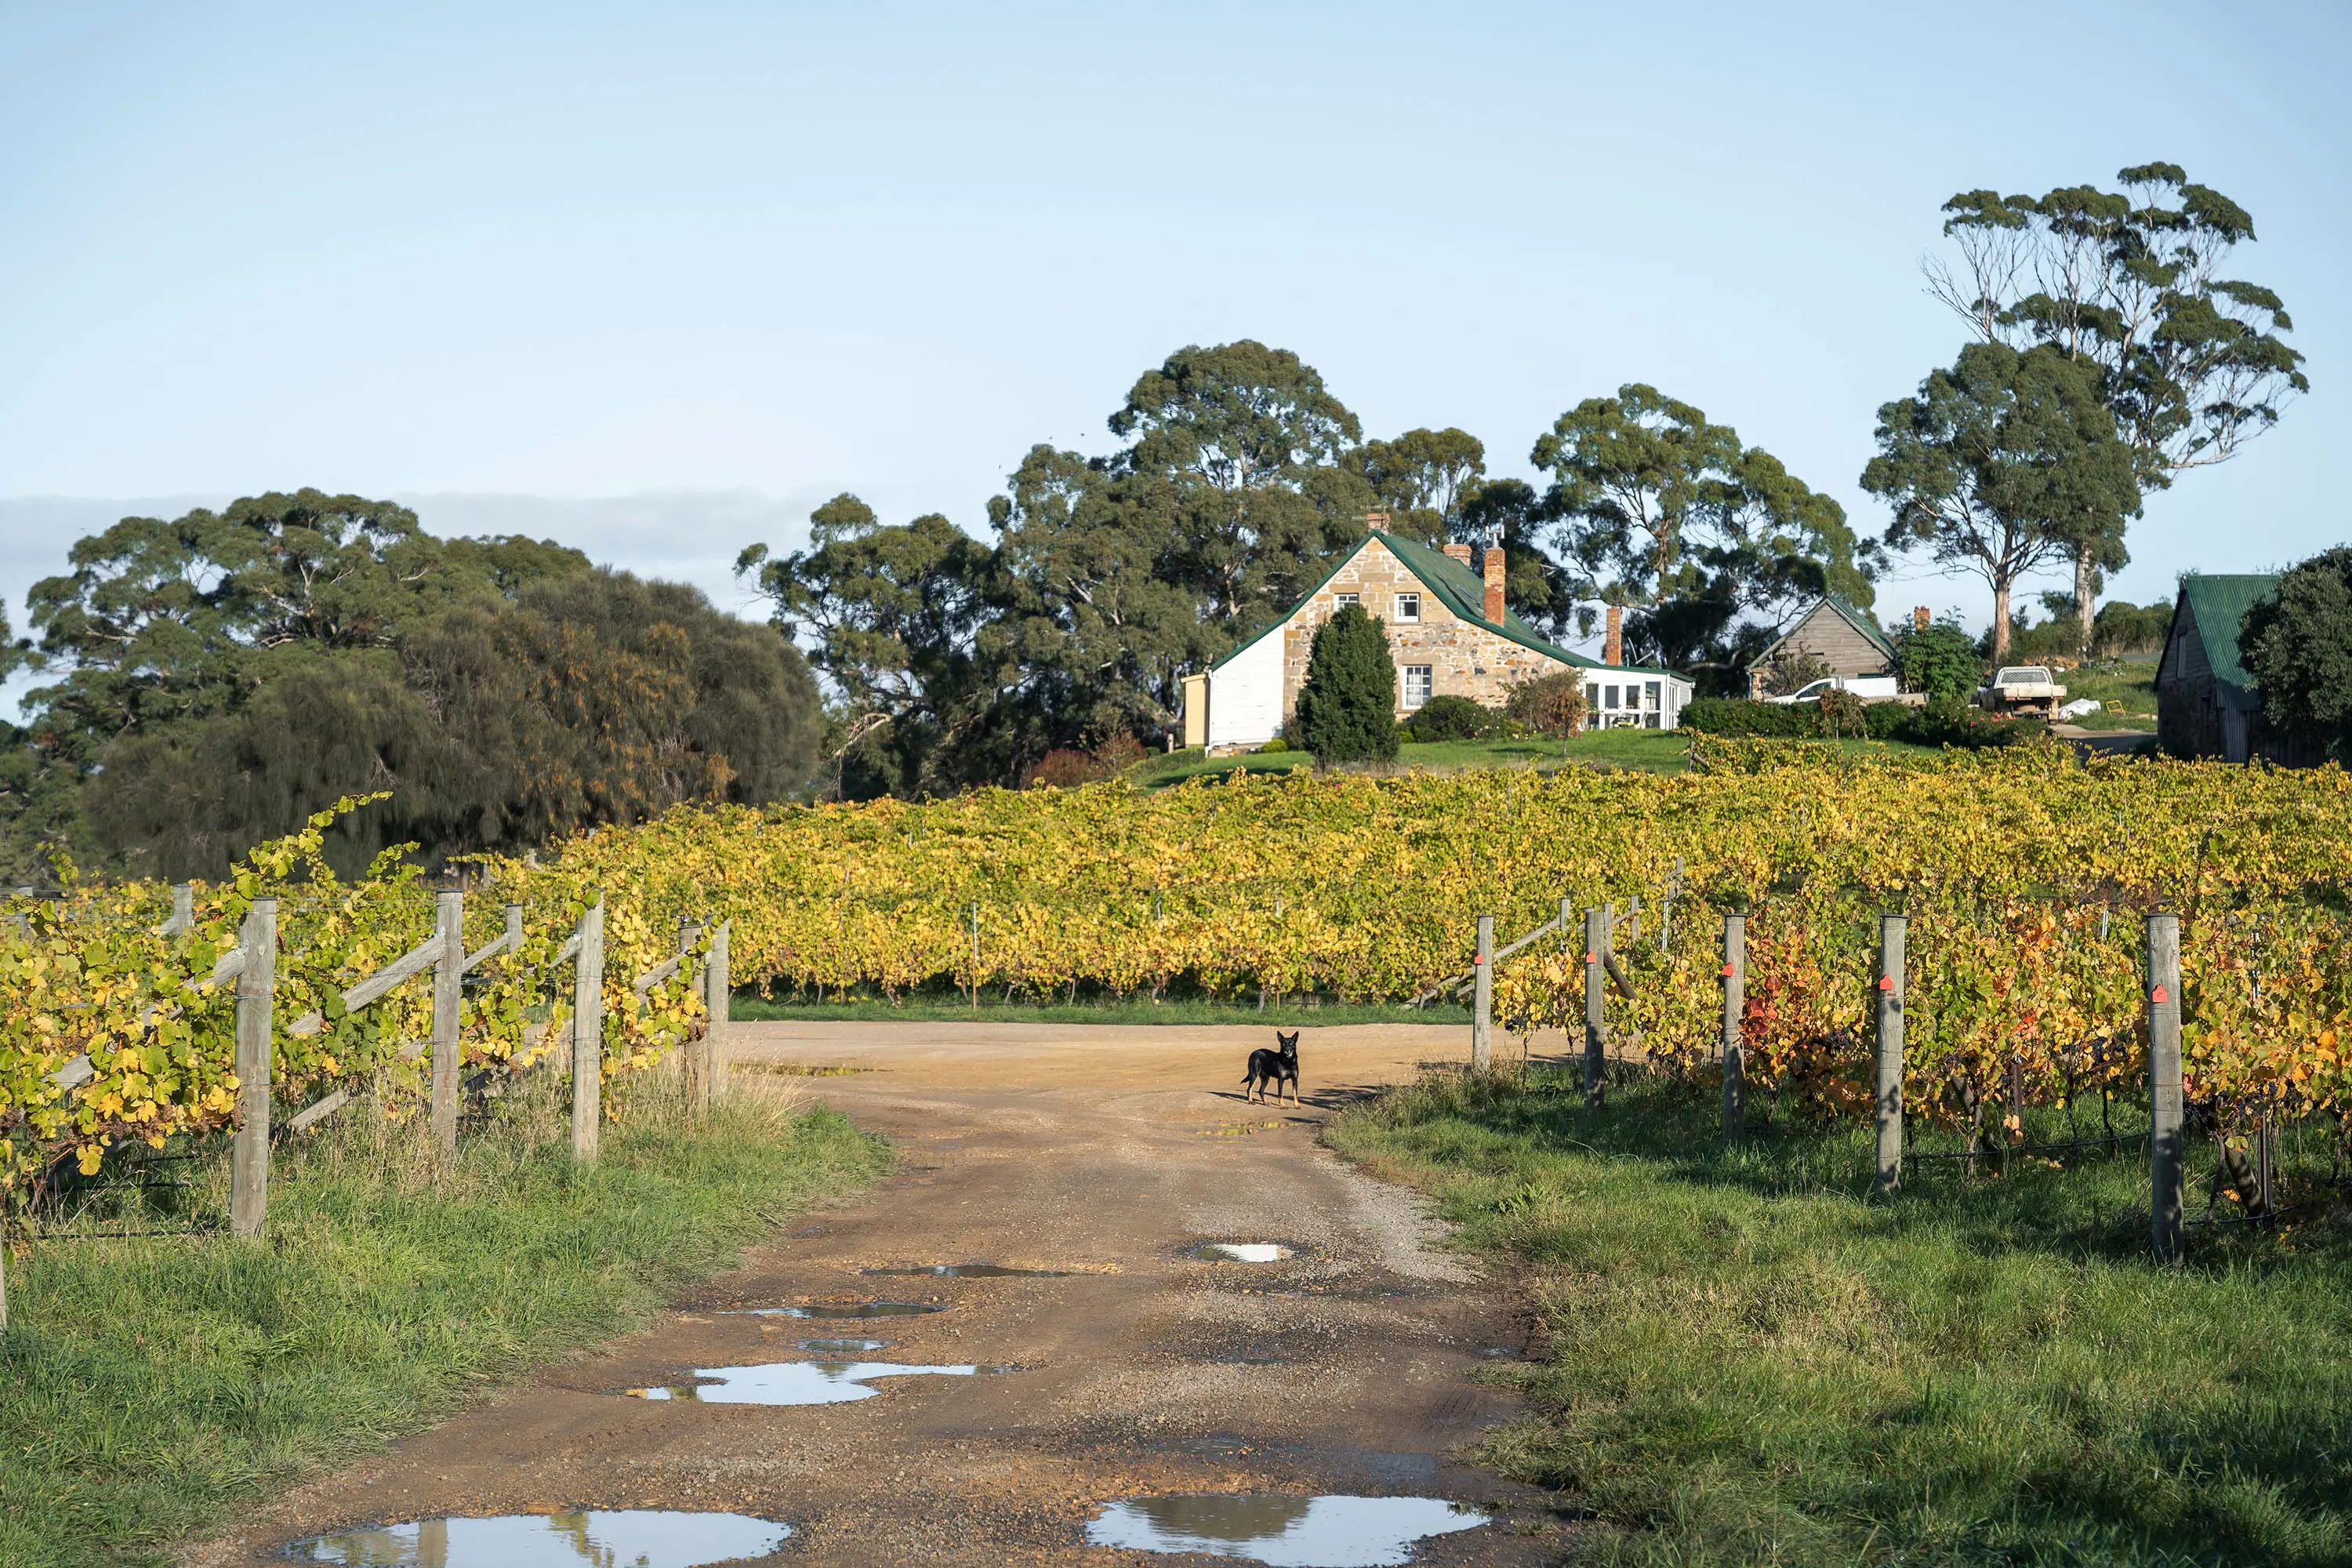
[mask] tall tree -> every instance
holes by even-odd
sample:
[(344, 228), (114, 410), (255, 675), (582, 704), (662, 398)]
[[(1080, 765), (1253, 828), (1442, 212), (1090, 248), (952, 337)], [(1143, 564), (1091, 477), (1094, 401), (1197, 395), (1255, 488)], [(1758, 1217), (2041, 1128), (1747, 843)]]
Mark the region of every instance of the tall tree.
[(1340, 468), (1338, 459), (1361, 435), (1359, 422), (1297, 354), (1246, 340), (1213, 347), (1181, 348), (1137, 381), (1108, 428), (1129, 445), (1113, 460), (1113, 470), (1131, 479), (1133, 503), (1164, 510), (1181, 546), (1169, 564), (1202, 595), (1206, 617), (1228, 636), (1243, 635), (1288, 606), (1308, 586), (1325, 556), (1357, 535), (1372, 494), (1361, 477)]
[(1426, 542), (1438, 543), (1456, 533), (1466, 503), (1476, 493), (1486, 468), (1483, 443), (1457, 427), (1441, 430), (1413, 429), (1390, 440), (1373, 440), (1345, 453), (1340, 465), (1364, 479), (1379, 506), (1388, 512), (1390, 528)]
[(1222, 642), (1203, 626), (1201, 599), (1172, 566), (1182, 547), (1165, 510), (1149, 504), (1105, 462), (1041, 445), (1033, 448), (1011, 478), (1008, 494), (991, 500), (989, 516), (999, 536), (992, 604), (994, 617), (979, 638), (984, 663), (1006, 674), (1009, 689), (1045, 720), (1040, 735), (1060, 743), (1098, 743), (1118, 734), (1147, 734), (1167, 728), (1179, 715), (1182, 671), (1222, 650)]
[(1590, 398), (1565, 413), (1535, 446), (1530, 459), (1553, 476), (1544, 504), (1558, 522), (1562, 553), (1601, 601), (1645, 609), (1638, 623), (1654, 652), (1680, 663), (1722, 645), (1737, 617), (1751, 614), (1776, 626), (1801, 603), (1832, 591), (1865, 607), (1871, 603), (1876, 546), (1858, 544), (1835, 500), (1810, 489), (1765, 449), (1744, 447), (1733, 427), (1712, 423), (1696, 407), (1634, 383), (1610, 397)]
[(2084, 536), (2116, 529), (2139, 504), (2132, 452), (2117, 437), (2094, 367), (2045, 345), (2023, 353), (1996, 342), (1969, 344), (1951, 369), (1932, 372), (1916, 395), (1882, 405), (1876, 436), (1880, 454), (1866, 466), (1860, 482), (1895, 508), (1885, 539), (1893, 547), (1924, 547), (1939, 563), (1984, 576), (1994, 595), (1993, 658), (2008, 658), (2013, 587), (2020, 577), (2065, 553)]
[(740, 554), (735, 570), (771, 602), (773, 623), (795, 642), (805, 642), (807, 658), (833, 689), (840, 721), (831, 748), (834, 760), (887, 758), (887, 788), (917, 789), (941, 735), (975, 695), (973, 635), (982, 622), (992, 570), (989, 551), (936, 513), (899, 525), (884, 525), (866, 502), (845, 492), (812, 512), (810, 549), (774, 558), (766, 544), (753, 544)]
[(2273, 592), (2253, 605), (2243, 616), (2241, 641), (2244, 663), (2255, 679), (2266, 718), (2283, 732), (2320, 744), (2338, 762), (2352, 761), (2352, 547), (2337, 547), (2304, 562), (2282, 574)]
[[(2044, 345), (2096, 368), (2100, 394), (2133, 458), (2141, 489), (2165, 489), (2185, 469), (2224, 462), (2278, 420), (2284, 404), (2309, 387), (2301, 355), (2282, 340), (2293, 325), (2280, 298), (2267, 287), (2221, 276), (2238, 245), (2255, 240), (2252, 217), (2225, 195), (2189, 181), (2179, 165), (2155, 162), (2121, 170), (2116, 193), (2080, 184), (2034, 197), (1982, 190), (1957, 195), (1943, 208), (1958, 259), (1931, 257), (1925, 265), (1932, 292), (1965, 321), (1979, 340), (2022, 349)], [(2120, 519), (2111, 534), (2072, 533), (2066, 541), (2081, 642), (2089, 646), (2102, 577), (2127, 562)]]
[(1395, 759), (1399, 746), (1398, 727), (1394, 720), (1396, 672), (1383, 622), (1353, 604), (1343, 606), (1317, 630), (1290, 729), (1296, 742), (1314, 754), (1318, 763)]
[(1590, 634), (1590, 611), (1578, 626), (1578, 601), (1596, 598), (1597, 590), (1589, 578), (1557, 558), (1549, 537), (1551, 521), (1540, 494), (1522, 479), (1504, 479), (1480, 482), (1470, 488), (1451, 531), (1454, 542), (1475, 545), (1500, 542), (1505, 553), (1505, 584), (1507, 606), (1530, 625), (1554, 637), (1565, 638), (1577, 630)]

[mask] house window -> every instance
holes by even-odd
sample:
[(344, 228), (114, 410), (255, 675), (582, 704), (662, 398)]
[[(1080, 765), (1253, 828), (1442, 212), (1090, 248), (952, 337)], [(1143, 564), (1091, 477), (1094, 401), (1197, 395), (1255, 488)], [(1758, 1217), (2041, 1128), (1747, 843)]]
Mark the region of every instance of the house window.
[(1616, 685), (1610, 685), (1605, 688), (1605, 699), (1603, 708), (1613, 710), (1620, 707), (1620, 687)]
[(1360, 604), (1360, 595), (1354, 592), (1336, 593), (1333, 596), (1333, 608), (1335, 613), (1339, 609), (1349, 605)]
[[(1662, 684), (1656, 681), (1650, 681), (1645, 684), (1643, 707), (1654, 714), (1661, 709)], [(1654, 721), (1650, 727), (1655, 727)]]
[(1432, 694), (1433, 667), (1429, 665), (1402, 666), (1402, 707), (1409, 710), (1417, 709), (1428, 701)]
[(1417, 593), (1399, 593), (1395, 597), (1395, 619), (1400, 623), (1412, 623), (1420, 621), (1421, 595)]
[(1654, 711), (1643, 715), (1643, 727), (1652, 730), (1657, 730), (1661, 728), (1661, 717), (1659, 713)]

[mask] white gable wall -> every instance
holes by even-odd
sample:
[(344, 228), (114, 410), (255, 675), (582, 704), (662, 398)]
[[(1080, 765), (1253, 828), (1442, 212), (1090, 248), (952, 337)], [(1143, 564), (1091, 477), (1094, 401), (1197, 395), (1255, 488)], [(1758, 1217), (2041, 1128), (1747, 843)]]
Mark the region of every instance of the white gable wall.
[(1207, 746), (1258, 745), (1275, 737), (1282, 722), (1285, 635), (1278, 627), (1223, 662), (1209, 674)]

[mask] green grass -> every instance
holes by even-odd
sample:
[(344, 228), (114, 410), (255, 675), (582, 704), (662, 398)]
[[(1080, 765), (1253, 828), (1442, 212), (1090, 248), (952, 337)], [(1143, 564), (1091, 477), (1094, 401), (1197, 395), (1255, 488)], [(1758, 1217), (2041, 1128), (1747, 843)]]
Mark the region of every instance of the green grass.
[[(1676, 773), (1687, 768), (1688, 736), (1676, 733), (1621, 730), (1593, 732), (1565, 740), (1533, 738), (1506, 741), (1466, 741), (1402, 744), (1395, 763), (1370, 765), (1366, 771), (1403, 773), (1416, 767), (1438, 771), (1527, 766), (1547, 771), (1568, 765), (1601, 766)], [(1237, 769), (1249, 773), (1286, 773), (1297, 767), (1314, 765), (1311, 754), (1299, 751), (1209, 758), (1198, 748), (1146, 760), (1128, 775), (1143, 787), (1160, 788), (1202, 775), (1223, 778)]]
[(2154, 732), (2158, 726), (2158, 709), (2155, 687), (2157, 661), (2153, 656), (2116, 660), (2102, 660), (2065, 671), (2058, 678), (2068, 689), (2068, 700), (2089, 697), (2109, 705), (2105, 712), (2073, 721), (2084, 728), (2095, 730), (2135, 730)]
[(2146, 1164), (2138, 1152), (1971, 1180), (1955, 1163), (1930, 1167), (1892, 1205), (1862, 1196), (1868, 1157), (1860, 1139), (1764, 1135), (1726, 1152), (1711, 1105), (1654, 1084), (1628, 1089), (1595, 1115), (1564, 1079), (1538, 1071), (1528, 1089), (1451, 1078), (1397, 1093), (1340, 1118), (1329, 1136), (1342, 1152), (1435, 1191), (1464, 1245), (1507, 1265), (1533, 1295), (1539, 1359), (1512, 1371), (1530, 1401), (1524, 1417), (1488, 1438), (1491, 1461), (1594, 1511), (1576, 1561), (1649, 1564), (2320, 1564), (2352, 1558), (2352, 1251), (2341, 1224), (2315, 1222), (2280, 1236), (2203, 1231), (2187, 1268), (2163, 1270), (2145, 1259)]
[(1124, 1025), (1259, 1025), (1282, 1027), (1393, 1023), (1464, 1026), (1471, 1019), (1466, 1005), (1435, 1003), (1419, 1010), (1399, 1005), (1341, 1003), (1286, 998), (1261, 1010), (1253, 1003), (1192, 997), (1162, 1000), (1081, 997), (1076, 1003), (1002, 1003), (993, 990), (983, 995), (977, 1012), (956, 994), (928, 991), (896, 1000), (867, 996), (837, 1001), (799, 1001), (738, 993), (731, 1003), (730, 1018), (744, 1021), (862, 1021)]
[[(432, 1184), (415, 1121), (388, 1125), (366, 1111), (276, 1162), (268, 1234), (260, 1245), (211, 1239), (48, 1241), (11, 1263), (11, 1322), (0, 1357), (0, 1562), (22, 1568), (167, 1563), (173, 1543), (221, 1523), (233, 1508), (419, 1429), (518, 1370), (636, 1328), (680, 1285), (721, 1268), (794, 1208), (870, 1180), (888, 1163), (887, 1152), (837, 1116), (755, 1089), (726, 1100), (700, 1131), (641, 1091), (625, 1121), (606, 1129), (601, 1163), (585, 1172), (572, 1165), (551, 1100), (465, 1142), (459, 1169), (446, 1189)], [(195, 1201), (217, 1210), (222, 1194), (206, 1188)]]

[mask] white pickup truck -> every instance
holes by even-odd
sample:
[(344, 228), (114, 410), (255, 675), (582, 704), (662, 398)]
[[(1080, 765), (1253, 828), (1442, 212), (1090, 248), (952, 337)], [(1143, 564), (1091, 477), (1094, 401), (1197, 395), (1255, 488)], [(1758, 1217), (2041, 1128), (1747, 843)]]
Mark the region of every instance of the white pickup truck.
[(1881, 701), (1895, 700), (1900, 696), (1898, 679), (1891, 676), (1868, 676), (1837, 677), (1833, 676), (1812, 681), (1793, 693), (1768, 699), (1769, 702), (1782, 705), (1818, 702), (1825, 692), (1834, 689), (1845, 690), (1865, 701)]
[(2003, 667), (1976, 693), (1978, 705), (1985, 710), (2053, 717), (2066, 694), (2067, 687), (2055, 682), (2053, 673), (2047, 667)]

